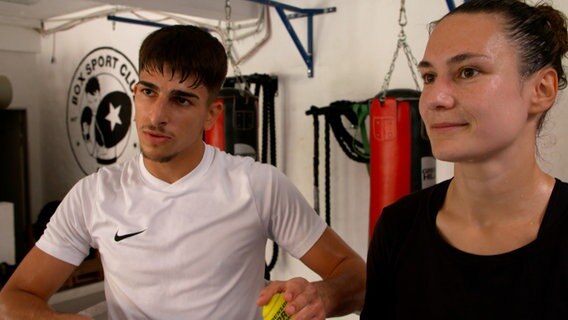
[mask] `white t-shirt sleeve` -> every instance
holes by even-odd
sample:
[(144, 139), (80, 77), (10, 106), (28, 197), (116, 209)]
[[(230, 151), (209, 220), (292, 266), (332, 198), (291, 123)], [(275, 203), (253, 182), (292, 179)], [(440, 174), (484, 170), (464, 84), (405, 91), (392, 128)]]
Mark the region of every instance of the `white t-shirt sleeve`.
[(327, 226), (323, 220), (319, 217), (300, 192), (286, 176), (278, 169), (270, 165), (254, 163), (250, 176), (252, 188), (255, 195), (262, 222), (265, 226), (268, 237), (296, 258), (301, 258), (315, 243), (321, 237)]
[(78, 182), (64, 198), (51, 218), (43, 234), (36, 244), (39, 249), (52, 256), (71, 264), (78, 266), (89, 253), (90, 246), (88, 234), (84, 217), (85, 211), (90, 205), (87, 203), (83, 203), (85, 197), (82, 196), (87, 188), (87, 181), (92, 177), (88, 177)]

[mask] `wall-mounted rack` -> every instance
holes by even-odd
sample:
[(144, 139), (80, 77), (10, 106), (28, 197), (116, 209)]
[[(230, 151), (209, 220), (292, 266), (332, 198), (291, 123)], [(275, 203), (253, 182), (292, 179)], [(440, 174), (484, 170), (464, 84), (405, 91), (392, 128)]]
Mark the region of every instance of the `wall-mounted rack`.
[(108, 15), (106, 19), (114, 22), (118, 22), (136, 24), (140, 25), (151, 26), (160, 28), (166, 26), (167, 26), (167, 24), (157, 23), (159, 22), (148, 21), (123, 17), (114, 15)]
[[(273, 7), (274, 7), (305, 63), (307, 67), (307, 73), (310, 78), (314, 76), (313, 45), (313, 17), (316, 15), (336, 12), (336, 8), (334, 7), (309, 9), (297, 7), (271, 0), (245, 0), (252, 2)], [(307, 48), (305, 48), (290, 22), (291, 19), (302, 18), (307, 18)], [(107, 19), (114, 22), (119, 22), (146, 25), (146, 26), (163, 27), (165, 24), (149, 21), (134, 19), (112, 15), (108, 15)]]
[[(274, 7), (286, 28), (295, 45), (303, 59), (307, 67), (307, 73), (309, 78), (313, 77), (314, 73), (313, 48), (313, 16), (316, 15), (336, 12), (336, 8), (334, 7), (310, 9), (300, 8), (275, 1), (269, 0), (245, 0)], [(301, 18), (306, 16), (307, 20), (307, 50), (303, 45), (290, 22), (290, 19)], [(294, 12), (291, 14), (286, 15), (286, 11)]]

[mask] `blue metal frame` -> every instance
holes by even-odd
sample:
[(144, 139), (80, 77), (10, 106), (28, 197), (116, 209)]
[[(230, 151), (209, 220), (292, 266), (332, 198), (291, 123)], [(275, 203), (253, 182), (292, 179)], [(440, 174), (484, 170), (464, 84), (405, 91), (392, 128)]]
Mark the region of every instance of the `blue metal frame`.
[(115, 22), (121, 22), (135, 24), (150, 26), (162, 28), (161, 27), (167, 26), (167, 24), (163, 24), (155, 22), (128, 18), (116, 16), (114, 15), (109, 15), (106, 19)]
[[(336, 12), (336, 8), (334, 7), (314, 9), (308, 9), (300, 8), (270, 0), (246, 0), (253, 2), (274, 7), (303, 59), (308, 69), (307, 71), (308, 77), (312, 78), (314, 74), (313, 51), (313, 15), (322, 14)], [(293, 27), (290, 22), (290, 19), (299, 18), (302, 17), (307, 17), (307, 51), (304, 47)], [(294, 13), (286, 16), (285, 9)]]
[[(128, 18), (114, 15), (108, 15), (106, 19), (115, 22), (119, 22), (135, 24), (149, 26), (161, 28), (161, 27), (170, 26), (169, 24), (165, 24), (151, 21)], [(212, 32), (214, 31), (210, 29), (205, 27), (199, 27), (202, 29), (208, 32)]]
[[(446, 1), (449, 11), (453, 11), (456, 7), (454, 1), (455, 0), (446, 0)], [(470, 0), (464, 0), (464, 2), (468, 2)]]

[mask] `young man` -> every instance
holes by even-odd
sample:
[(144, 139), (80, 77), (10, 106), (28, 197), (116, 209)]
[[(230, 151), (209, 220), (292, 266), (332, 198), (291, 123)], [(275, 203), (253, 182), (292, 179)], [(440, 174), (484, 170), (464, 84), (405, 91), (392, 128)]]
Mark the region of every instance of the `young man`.
[[(140, 82), (135, 86), (136, 122), (142, 155), (123, 164), (106, 167), (78, 182), (62, 202), (43, 236), (20, 265), (0, 294), (0, 319), (84, 319), (77, 315), (60, 315), (49, 309), (47, 302), (87, 254), (89, 247), (96, 247), (101, 255), (105, 276), (105, 294), (110, 319), (260, 319), (261, 309), (275, 292), (283, 292), (288, 303), (285, 311), (297, 319), (317, 319), (351, 313), (361, 308), (364, 294), (365, 262), (321, 221), (291, 182), (275, 168), (246, 158), (231, 156), (203, 143), (203, 130), (212, 127), (223, 106), (215, 101), (227, 71), (227, 60), (223, 46), (207, 32), (192, 26), (171, 26), (155, 31), (144, 40), (139, 56)], [(266, 239), (272, 239), (322, 277), (322, 281), (312, 282), (299, 278), (265, 284), (263, 277)]]

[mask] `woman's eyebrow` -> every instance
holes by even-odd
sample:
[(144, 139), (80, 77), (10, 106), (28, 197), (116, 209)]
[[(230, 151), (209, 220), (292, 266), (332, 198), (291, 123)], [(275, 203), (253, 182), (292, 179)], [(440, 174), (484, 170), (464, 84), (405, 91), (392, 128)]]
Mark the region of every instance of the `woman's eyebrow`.
[[(453, 65), (458, 64), (471, 59), (478, 58), (487, 58), (487, 56), (482, 54), (467, 53), (464, 53), (453, 56), (445, 62), (449, 65)], [(418, 68), (429, 68), (433, 66), (432, 63), (426, 60), (422, 60), (418, 65)]]

